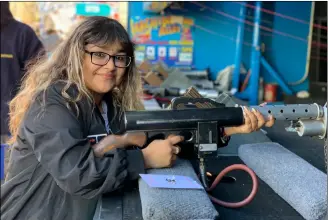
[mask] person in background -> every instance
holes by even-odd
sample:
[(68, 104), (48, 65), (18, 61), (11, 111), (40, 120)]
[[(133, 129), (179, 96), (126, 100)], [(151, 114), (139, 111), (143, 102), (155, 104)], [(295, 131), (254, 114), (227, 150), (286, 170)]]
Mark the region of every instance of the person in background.
[[(44, 59), (29, 68), (19, 91), (10, 104), (10, 125), (12, 150), (11, 163), (6, 181), (1, 188), (1, 218), (8, 220), (18, 219), (89, 220), (93, 218), (99, 198), (106, 193), (124, 191), (129, 186), (136, 184), (140, 174), (145, 173), (146, 169), (172, 167), (181, 149), (178, 145), (183, 141), (183, 137), (171, 135), (165, 139), (149, 141), (144, 134), (123, 134), (120, 126), (124, 121), (122, 113), (126, 111), (144, 109), (141, 97), (142, 89), (140, 76), (136, 68), (134, 56), (134, 46), (126, 30), (118, 21), (105, 17), (88, 17), (77, 26), (67, 38), (53, 51), (52, 59)], [(247, 110), (245, 114), (245, 125), (221, 130), (222, 144), (227, 144), (229, 135), (240, 132), (248, 133), (258, 129), (266, 123), (261, 115)]]
[(1, 54), (1, 108), (1, 144), (5, 144), (8, 139), (9, 132), (8, 125), (8, 114), (9, 110), (8, 103), (14, 96), (19, 88), (19, 84), (24, 74), (24, 69), (29, 61), (31, 60), (39, 54), (44, 52), (44, 47), (31, 27), (15, 19), (12, 14), (9, 7), (9, 2), (0, 2), (0, 14)]
[[(38, 55), (40, 53), (44, 52), (44, 47), (32, 28), (25, 24), (16, 20), (11, 13), (9, 6), (9, 2), (0, 2), (0, 8), (1, 12), (0, 14), (1, 48), (1, 136), (5, 137), (9, 134), (8, 125), (8, 103), (14, 96), (19, 87), (19, 83), (24, 73), (24, 69), (28, 62)], [(1, 143), (5, 143), (2, 140)]]

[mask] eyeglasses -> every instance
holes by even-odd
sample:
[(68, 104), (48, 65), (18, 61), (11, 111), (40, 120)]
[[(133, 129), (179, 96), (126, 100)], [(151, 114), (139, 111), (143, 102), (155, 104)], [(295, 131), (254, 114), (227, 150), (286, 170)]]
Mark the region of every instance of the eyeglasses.
[(92, 52), (85, 50), (85, 52), (91, 56), (91, 63), (95, 64), (96, 65), (103, 66), (107, 64), (113, 56), (113, 58), (115, 68), (116, 67), (120, 68), (124, 68), (128, 67), (131, 63), (132, 58), (131, 56), (123, 55), (114, 55), (114, 56), (108, 54), (103, 52)]

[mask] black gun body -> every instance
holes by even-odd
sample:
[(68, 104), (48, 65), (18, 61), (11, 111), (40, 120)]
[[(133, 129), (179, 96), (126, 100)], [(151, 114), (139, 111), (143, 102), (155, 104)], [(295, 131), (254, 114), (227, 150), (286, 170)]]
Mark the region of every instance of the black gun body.
[(195, 143), (196, 139), (196, 132), (200, 123), (205, 122), (216, 122), (220, 126), (224, 127), (241, 125), (244, 121), (242, 108), (238, 107), (225, 107), (223, 108), (193, 109), (169, 110), (140, 111), (127, 111), (124, 116), (125, 120), (124, 127), (126, 132), (134, 132), (143, 131), (148, 133), (148, 136), (175, 134), (185, 136), (185, 141)]

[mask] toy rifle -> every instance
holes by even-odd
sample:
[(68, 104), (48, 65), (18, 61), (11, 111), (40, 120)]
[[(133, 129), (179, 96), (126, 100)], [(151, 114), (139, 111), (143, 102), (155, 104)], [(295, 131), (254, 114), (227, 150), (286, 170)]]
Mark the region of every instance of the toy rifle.
[[(229, 101), (229, 96), (224, 94), (218, 98), (219, 102), (206, 98), (202, 98), (200, 94), (193, 88), (189, 88), (185, 96), (174, 98), (171, 102), (170, 109), (149, 111), (128, 111), (124, 113), (124, 118), (122, 126), (124, 132), (132, 134), (135, 132), (145, 132), (148, 137), (156, 136), (160, 138), (164, 138), (171, 134), (180, 135), (184, 137), (185, 142), (193, 143), (195, 152), (199, 160), (200, 169), (201, 173), (205, 174), (205, 160), (209, 157), (217, 157), (218, 143), (218, 131), (219, 127), (238, 126), (244, 124), (243, 109), (240, 105), (236, 105), (229, 107), (226, 106)], [(322, 139), (327, 137), (327, 105), (323, 106), (314, 103), (312, 104), (272, 105), (260, 106), (249, 106), (261, 112), (263, 116), (267, 118), (271, 115), (277, 120), (290, 121), (292, 124), (285, 130), (289, 132), (296, 132), (300, 136), (310, 136)]]

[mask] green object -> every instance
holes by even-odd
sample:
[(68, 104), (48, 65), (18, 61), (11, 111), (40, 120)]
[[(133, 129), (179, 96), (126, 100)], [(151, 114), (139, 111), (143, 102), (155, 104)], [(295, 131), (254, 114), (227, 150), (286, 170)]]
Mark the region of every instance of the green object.
[(106, 16), (106, 17), (110, 15), (110, 11), (111, 9), (109, 5), (107, 4), (89, 3), (77, 3), (76, 6), (76, 15), (83, 16)]

